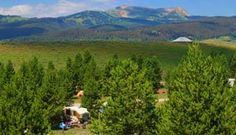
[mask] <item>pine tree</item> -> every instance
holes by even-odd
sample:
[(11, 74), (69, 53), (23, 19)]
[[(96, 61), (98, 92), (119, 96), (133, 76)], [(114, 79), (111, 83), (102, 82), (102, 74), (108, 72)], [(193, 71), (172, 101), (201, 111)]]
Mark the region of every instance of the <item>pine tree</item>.
[(230, 76), (230, 77), (235, 78), (236, 78), (236, 54), (234, 55), (232, 55), (229, 60)]
[(192, 45), (189, 49), (187, 56), (186, 56), (178, 67), (172, 79), (169, 83), (169, 88), (170, 92), (169, 101), (167, 105), (168, 110), (167, 121), (163, 123), (163, 134), (177, 134), (181, 135), (190, 134), (196, 135), (194, 134), (223, 134), (227, 135), (236, 134), (236, 130), (235, 125), (236, 121), (235, 116), (235, 103), (232, 99), (233, 92), (228, 86), (227, 80), (228, 78), (228, 73), (227, 69), (224, 65), (225, 58), (219, 56), (214, 58), (210, 56), (206, 56), (199, 47), (198, 45)]
[(42, 111), (43, 110), (48, 113), (47, 114), (48, 121), (50, 121), (53, 127), (53, 124), (57, 124), (61, 121), (54, 121), (58, 119), (56, 119), (54, 120), (55, 117), (59, 117), (60, 118), (57, 114), (58, 114), (62, 111), (64, 106), (67, 104), (68, 100), (66, 99), (67, 95), (66, 92), (67, 92), (64, 88), (62, 80), (59, 75), (52, 62), (50, 62), (49, 61), (48, 66), (45, 76), (43, 80), (43, 84), (38, 94), (39, 95), (40, 103), (41, 103), (43, 107)]
[(145, 59), (142, 55), (132, 55), (131, 58), (131, 60), (138, 64), (139, 68), (141, 69), (144, 62), (144, 58)]
[(160, 82), (162, 78), (161, 74), (162, 76), (160, 65), (159, 59), (158, 61), (157, 57), (147, 57), (149, 58), (145, 58), (142, 65), (142, 68), (145, 68), (147, 70), (146, 77), (152, 84), (154, 89), (156, 90), (156, 89), (160, 88)]
[(14, 66), (13, 68), (13, 63), (10, 61), (9, 60), (5, 68), (5, 72), (3, 80), (4, 83), (9, 83), (10, 82), (12, 78), (15, 73)]
[(92, 117), (97, 117), (98, 112), (100, 105), (99, 107), (99, 103), (101, 92), (99, 90), (101, 85), (100, 82), (101, 75), (97, 68), (96, 64), (94, 60), (90, 60), (92, 61), (88, 64), (87, 63), (87, 68), (84, 77), (84, 96), (82, 98), (82, 106), (86, 107), (89, 111)]
[(21, 66), (19, 72), (18, 70), (17, 79), (18, 79), (16, 83), (18, 88), (27, 89), (27, 88), (30, 89), (35, 90), (35, 91), (41, 87), (44, 75), (44, 71), (43, 66), (39, 63), (37, 58), (34, 58), (28, 62), (24, 62)]
[(73, 83), (72, 86), (74, 90), (75, 93), (75, 90), (82, 89), (83, 83), (84, 72), (83, 67), (83, 63), (84, 61), (82, 56), (79, 52), (75, 57), (75, 59), (73, 65), (72, 79)]
[(29, 71), (28, 75), (29, 73), (29, 77), (30, 81), (29, 82), (33, 89), (37, 89), (37, 88), (41, 87), (44, 75), (44, 73), (43, 66), (41, 65), (36, 57), (35, 57), (30, 61), (28, 63)]
[(157, 57), (143, 57), (140, 55), (137, 56), (135, 55), (131, 57), (131, 60), (138, 64), (140, 71), (141, 69), (145, 69), (147, 70), (146, 77), (151, 82), (155, 91), (157, 89), (160, 87), (160, 82), (162, 78), (162, 74), (161, 70), (160, 63)]
[(67, 98), (69, 98), (73, 96), (74, 94), (76, 83), (75, 79), (74, 81), (74, 75), (75, 77), (74, 72), (73, 63), (71, 59), (72, 58), (68, 58), (66, 63), (66, 67), (64, 71), (61, 70), (60, 72), (61, 76), (63, 76), (68, 85), (67, 86)]
[(85, 51), (84, 55), (83, 56), (83, 60), (84, 58), (83, 63), (84, 65), (85, 63), (85, 65), (90, 63), (93, 59), (93, 57), (90, 53), (89, 51)]
[(4, 64), (0, 63), (0, 92), (2, 90), (5, 82), (4, 79), (5, 73), (5, 69)]
[[(10, 83), (5, 85), (4, 90), (4, 91), (1, 95), (0, 100), (3, 101), (0, 105), (0, 128), (2, 133), (7, 135), (16, 134), (23, 134), (27, 131), (28, 134), (42, 134), (49, 133), (50, 131), (50, 124), (48, 120), (47, 113), (43, 108), (42, 104), (41, 104), (39, 99), (37, 97), (38, 94), (36, 90), (32, 89), (26, 85), (28, 80), (25, 80), (21, 75), (17, 73), (14, 77), (14, 78)], [(27, 67), (23, 69), (27, 69), (29, 67), (25, 66)]]
[(97, 116), (99, 109), (100, 91), (99, 92), (100, 86), (99, 81), (92, 77), (93, 78), (91, 78), (87, 81), (85, 82), (84, 91), (84, 96), (82, 98), (82, 106), (86, 107), (90, 113), (91, 115), (91, 117), (97, 117)]
[(155, 124), (152, 118), (155, 112), (155, 96), (152, 89), (151, 83), (145, 79), (145, 70), (139, 70), (138, 65), (133, 62), (129, 60), (124, 61), (111, 71), (111, 77), (107, 79), (107, 83), (105, 83), (105, 87), (110, 89), (110, 95), (107, 102), (108, 103), (105, 107), (104, 112), (100, 113), (98, 118), (93, 120), (91, 129), (92, 133), (97, 134), (114, 135), (121, 134), (125, 135), (136, 134), (140, 135), (152, 133), (154, 128)]
[(106, 78), (108, 78), (112, 75), (110, 74), (112, 69), (116, 67), (120, 62), (119, 57), (116, 55), (114, 55), (109, 61), (107, 64), (106, 66), (105, 64), (104, 73), (104, 77)]
[[(106, 80), (111, 77), (111, 71), (115, 69), (121, 62), (121, 61), (117, 55), (114, 55), (105, 66), (102, 76), (101, 84), (102, 83), (107, 83)], [(110, 89), (105, 87), (104, 86), (101, 90), (101, 94), (105, 97), (110, 95)]]

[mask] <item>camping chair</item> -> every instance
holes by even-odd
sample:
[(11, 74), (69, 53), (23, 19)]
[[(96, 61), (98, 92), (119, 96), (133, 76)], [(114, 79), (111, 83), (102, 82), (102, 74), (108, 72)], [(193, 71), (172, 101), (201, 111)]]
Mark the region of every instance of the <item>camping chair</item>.
[(78, 118), (74, 116), (71, 116), (71, 127), (80, 127)]

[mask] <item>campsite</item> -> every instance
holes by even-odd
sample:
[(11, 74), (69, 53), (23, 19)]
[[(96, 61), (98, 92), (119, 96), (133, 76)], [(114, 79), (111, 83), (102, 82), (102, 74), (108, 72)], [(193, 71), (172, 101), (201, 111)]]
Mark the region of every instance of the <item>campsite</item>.
[(0, 0), (0, 135), (236, 135), (236, 16), (236, 1), (232, 0), (225, 1), (219, 0), (190, 1), (186, 0), (136, 0)]
[[(159, 88), (154, 91), (155, 99), (148, 99), (158, 108), (169, 102), (169, 96), (168, 75), (178, 64), (187, 52), (192, 43), (189, 44), (165, 42), (154, 43), (150, 42), (145, 43), (129, 42), (131, 43), (121, 42), (117, 42), (116, 45), (110, 46), (111, 42), (85, 42), (80, 42), (79, 45), (72, 42), (71, 44), (64, 45), (64, 43), (53, 43), (58, 47), (43, 45), (48, 43), (38, 43), (29, 47), (26, 42), (24, 45), (14, 43), (10, 43), (1, 45), (1, 51), (7, 53), (1, 53), (1, 57), (9, 58), (11, 54), (13, 63), (5, 62), (3, 60), (3, 64), (8, 63), (6, 66), (7, 71), (9, 67), (13, 68), (12, 76), (18, 75), (29, 84), (35, 84), (33, 77), (30, 83), (27, 76), (21, 73), (37, 74), (41, 76), (37, 79), (41, 80), (41, 86), (37, 88), (31, 87), (36, 91), (46, 94), (36, 98), (41, 98), (48, 103), (38, 108), (44, 107), (49, 108), (44, 111), (52, 111), (50, 105), (54, 106), (53, 108), (59, 111), (60, 115), (55, 114), (50, 117), (56, 120), (52, 127), (55, 134), (75, 134), (79, 133), (84, 134), (89, 134), (90, 130), (95, 128), (91, 119), (84, 124), (80, 119), (82, 119), (83, 113), (89, 114), (89, 117), (99, 117), (97, 115), (104, 111), (105, 104), (107, 104), (111, 96), (115, 96), (114, 98), (119, 101), (119, 98), (126, 98), (124, 97), (115, 97), (120, 93), (113, 92), (106, 88), (114, 79), (109, 79), (112, 74), (108, 73), (115, 64), (124, 61), (123, 64), (135, 64), (131, 61), (124, 62), (130, 58), (133, 61), (138, 62), (147, 61), (149, 66), (151, 75), (156, 75), (150, 78), (160, 81), (153, 81), (150, 85)], [(200, 47), (203, 48), (204, 54), (209, 55), (218, 52), (224, 52), (229, 60), (236, 50), (227, 45), (217, 46), (209, 44), (201, 44)], [(74, 54), (74, 58), (69, 59), (65, 59), (64, 63), (57, 63), (56, 59), (61, 59), (58, 54), (60, 54), (62, 50), (67, 50), (67, 58)], [(44, 50), (45, 53), (38, 53), (38, 61), (36, 58), (30, 61), (30, 57), (34, 55), (39, 50)], [(128, 47), (131, 52), (138, 52), (144, 54), (141, 56), (131, 54), (124, 49), (122, 49)], [(28, 62), (22, 65), (18, 64), (20, 59)], [(92, 67), (103, 68), (102, 74), (95, 68), (90, 68)], [(141, 70), (142, 66), (135, 68), (135, 65), (132, 70)], [(45, 70), (44, 76), (40, 75), (41, 69)], [(20, 95), (22, 96), (34, 98), (34, 95)], [(67, 81), (73, 77), (77, 81)], [(162, 58), (162, 60), (156, 61), (156, 57)], [(13, 55), (19, 53), (24, 54), (21, 56)], [(141, 101), (138, 100), (133, 103), (136, 104)], [(8, 54), (9, 50), (15, 53)], [(84, 63), (75, 63), (76, 61), (80, 61)], [(112, 56), (115, 52), (118, 56)], [(45, 98), (51, 95), (51, 99)], [(23, 88), (24, 84), (18, 85)], [(104, 61), (104, 60), (109, 57), (108, 61)], [(32, 73), (32, 68), (36, 69)], [(52, 96), (55, 92), (57, 96)], [(123, 101), (131, 98), (127, 97), (128, 99), (122, 99)], [(144, 66), (146, 62), (140, 65)], [(65, 67), (64, 71), (60, 70)], [(44, 88), (47, 92), (43, 92)], [(49, 62), (54, 59), (54, 62)], [(153, 64), (158, 66), (151, 66)], [(62, 83), (57, 84), (58, 81)], [(84, 84), (82, 86), (77, 84)], [(57, 104), (54, 105), (55, 100)], [(154, 53), (150, 53), (151, 50)], [(170, 57), (169, 54), (173, 54)], [(65, 89), (68, 91), (65, 93)], [(60, 116), (66, 116), (63, 118)], [(32, 64), (35, 66), (30, 66)], [(44, 78), (43, 80), (39, 78)], [(29, 93), (31, 93), (29, 88)], [(129, 95), (126, 91), (125, 93)]]

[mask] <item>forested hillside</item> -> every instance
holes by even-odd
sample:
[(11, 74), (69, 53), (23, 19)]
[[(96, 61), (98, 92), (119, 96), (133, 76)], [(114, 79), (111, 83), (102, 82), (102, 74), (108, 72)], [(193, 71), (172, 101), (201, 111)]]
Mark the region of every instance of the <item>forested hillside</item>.
[(63, 41), (68, 40), (72, 41), (77, 40), (121, 40), (125, 41), (129, 40), (155, 41), (158, 40), (172, 40), (178, 37), (183, 36), (189, 37), (193, 39), (201, 39), (212, 38), (229, 35), (235, 35), (235, 17), (215, 17), (193, 16), (189, 15), (186, 10), (180, 7), (172, 8), (161, 8), (157, 9), (138, 7), (121, 6), (107, 11), (84, 11), (67, 16), (52, 18), (28, 18), (17, 16), (0, 16), (0, 40), (18, 40), (25, 41), (23, 40), (46, 41)]

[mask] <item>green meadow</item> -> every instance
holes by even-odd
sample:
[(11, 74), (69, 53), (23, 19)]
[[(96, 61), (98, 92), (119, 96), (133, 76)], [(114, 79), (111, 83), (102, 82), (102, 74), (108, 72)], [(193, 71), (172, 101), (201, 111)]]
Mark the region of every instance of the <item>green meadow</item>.
[[(121, 58), (125, 58), (129, 57), (133, 55), (152, 56), (157, 56), (159, 59), (164, 70), (171, 70), (176, 67), (181, 58), (186, 54), (189, 44), (178, 43), (160, 42), (113, 42), (98, 41), (84, 42), (48, 42), (14, 43), (6, 42), (0, 44), (0, 61), (6, 63), (9, 59), (13, 62), (15, 67), (18, 68), (21, 63), (30, 59), (36, 56), (45, 67), (49, 61), (52, 61), (56, 66), (59, 69), (64, 67), (67, 59), (75, 56), (77, 52), (83, 52), (88, 51), (95, 57), (96, 61), (99, 66), (103, 66), (115, 53)], [(230, 47), (235, 45), (216, 45), (211, 42), (210, 44), (202, 43), (201, 46), (206, 53), (219, 53), (224, 54), (228, 56), (236, 52), (236, 47)]]

